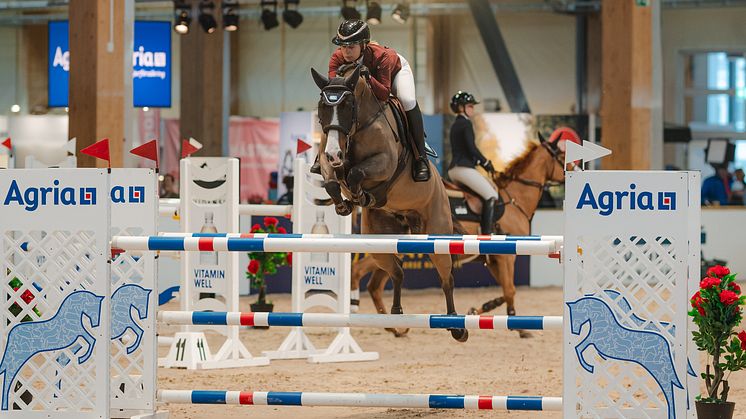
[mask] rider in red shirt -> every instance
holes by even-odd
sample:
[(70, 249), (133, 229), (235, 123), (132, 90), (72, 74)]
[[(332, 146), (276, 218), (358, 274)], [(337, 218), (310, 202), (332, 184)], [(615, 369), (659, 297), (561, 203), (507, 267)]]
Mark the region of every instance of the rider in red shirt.
[[(410, 132), (415, 141), (420, 157), (413, 162), (413, 179), (418, 182), (428, 181), (430, 177), (429, 163), (425, 153), (424, 129), (422, 115), (416, 100), (414, 77), (408, 62), (393, 49), (370, 42), (370, 31), (367, 23), (360, 20), (347, 20), (340, 25), (337, 34), (331, 42), (340, 47), (333, 53), (329, 63), (329, 77), (335, 77), (340, 66), (352, 63), (361, 63), (367, 70), (362, 73), (368, 81), (376, 97), (382, 102), (386, 102), (391, 94), (398, 97), (406, 112), (409, 123)], [(318, 160), (310, 170), (315, 173), (319, 173)]]

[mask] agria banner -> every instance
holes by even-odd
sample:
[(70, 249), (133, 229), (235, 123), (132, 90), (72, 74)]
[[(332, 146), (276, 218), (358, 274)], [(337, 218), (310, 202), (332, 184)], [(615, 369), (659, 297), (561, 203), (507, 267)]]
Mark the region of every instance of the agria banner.
[[(137, 107), (171, 107), (171, 23), (164, 21), (136, 21), (134, 29), (134, 49), (132, 57), (133, 73), (133, 105)], [(69, 49), (69, 25), (67, 21), (54, 21), (49, 23), (49, 32), (48, 71), (49, 75), (48, 94), (48, 107), (68, 107), (69, 73), (70, 60)]]

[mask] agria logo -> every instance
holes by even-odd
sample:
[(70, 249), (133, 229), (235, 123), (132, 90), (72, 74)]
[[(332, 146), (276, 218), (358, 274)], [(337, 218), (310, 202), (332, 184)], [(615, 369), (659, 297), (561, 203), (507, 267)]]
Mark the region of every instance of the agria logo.
[(55, 179), (52, 183), (52, 187), (30, 187), (23, 189), (19, 186), (16, 180), (13, 180), (4, 198), (3, 205), (8, 206), (14, 204), (24, 207), (25, 210), (31, 212), (36, 210), (40, 206), (45, 206), (49, 205), (58, 206), (95, 205), (97, 198), (97, 192), (95, 187), (81, 187), (77, 188), (69, 187), (60, 187), (60, 181)]
[(112, 203), (145, 203), (145, 186), (114, 186), (111, 191), (111, 199)]
[(629, 185), (629, 190), (623, 191), (603, 191), (596, 195), (593, 191), (589, 183), (586, 183), (581, 194), (577, 204), (576, 209), (582, 209), (587, 206), (595, 210), (599, 210), (599, 214), (603, 216), (609, 216), (616, 210), (648, 210), (671, 211), (676, 210), (676, 192), (661, 192), (637, 191), (637, 185), (633, 183)]

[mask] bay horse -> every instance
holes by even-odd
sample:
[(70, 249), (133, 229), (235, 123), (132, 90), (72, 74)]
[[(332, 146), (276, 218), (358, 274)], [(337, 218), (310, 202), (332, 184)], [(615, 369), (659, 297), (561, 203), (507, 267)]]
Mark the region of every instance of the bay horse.
[[(530, 221), (537, 208), (546, 184), (550, 182), (562, 183), (565, 179), (564, 144), (558, 141), (548, 142), (539, 135), (539, 143), (530, 143), (524, 152), (510, 163), (503, 172), (495, 172), (491, 174), (492, 180), (498, 187), (498, 191), (503, 203), (504, 214), (499, 218), (493, 227), (493, 234), (530, 235)], [(476, 257), (461, 254), (456, 261), (464, 263), (474, 260), (482, 261), (502, 289), (503, 295), (487, 302), (478, 308), (471, 308), (468, 314), (481, 314), (492, 310), (505, 303), (508, 315), (516, 315), (514, 303), (515, 294), (514, 273), (515, 255), (484, 255)], [(370, 271), (371, 275), (367, 289), (379, 313), (383, 304), (383, 292), (389, 277), (376, 269), (366, 256), (352, 266), (351, 290), (358, 290), (362, 278)], [(480, 234), (480, 223), (476, 221), (464, 221), (460, 220), (455, 227), (459, 234)], [(520, 337), (530, 337), (530, 332), (519, 330)], [(397, 336), (406, 335), (405, 331), (394, 331)]]
[[(405, 144), (406, 140), (396, 133), (397, 123), (390, 104), (383, 104), (378, 101), (365, 78), (360, 76), (361, 66), (351, 66), (339, 72), (340, 76), (330, 79), (311, 69), (313, 80), (322, 92), (318, 107), (319, 121), (323, 130), (319, 156), (324, 185), (335, 206), (336, 212), (342, 216), (350, 215), (354, 206), (362, 207), (361, 234), (453, 234), (454, 226), (445, 187), (437, 171), (431, 166), (432, 177), (426, 182), (414, 183), (411, 176), (412, 154)], [(391, 314), (402, 314), (401, 288), (404, 277), (401, 260), (395, 254), (372, 254), (371, 259), (377, 270), (393, 279), (394, 292)], [(436, 268), (445, 297), (447, 314), (456, 314), (454, 299), (453, 261), (451, 255), (428, 255)], [(468, 331), (464, 329), (451, 329), (451, 334), (456, 341), (465, 342), (468, 338)], [(381, 305), (378, 312), (385, 312)]]

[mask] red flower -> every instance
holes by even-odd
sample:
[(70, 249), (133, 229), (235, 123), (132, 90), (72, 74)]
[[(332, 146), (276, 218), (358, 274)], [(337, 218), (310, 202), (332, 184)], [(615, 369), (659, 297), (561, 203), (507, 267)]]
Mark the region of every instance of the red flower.
[(742, 350), (746, 350), (746, 331), (743, 331), (743, 330), (737, 334), (737, 336), (740, 341), (740, 345)]
[(273, 226), (278, 224), (278, 219), (273, 217), (265, 217), (264, 220), (264, 224), (267, 226)]
[(737, 296), (735, 292), (728, 290), (724, 290), (720, 292), (719, 297), (721, 302), (727, 305), (730, 305), (738, 301), (739, 297)]
[(693, 308), (697, 309), (700, 314), (700, 315), (705, 316), (706, 314), (704, 309), (701, 305), (707, 300), (704, 300), (701, 296), (699, 291), (695, 293), (691, 299), (691, 304)]
[(292, 253), (287, 253), (287, 254), (286, 258), (287, 262), (288, 265), (292, 265)]
[(28, 304), (30, 304), (32, 300), (33, 301), (35, 297), (31, 291), (30, 290), (26, 290), (21, 296), (22, 299)]
[[(26, 290), (21, 296), (21, 298), (24, 302), (28, 304), (30, 303), (34, 300), (35, 296), (33, 294), (30, 290)], [(18, 291), (20, 287), (14, 287), (13, 289), (14, 291)]]
[(717, 266), (710, 267), (707, 272), (707, 276), (713, 277), (717, 277), (721, 278), (725, 276), (730, 274), (730, 272), (729, 268), (719, 265), (715, 265)]
[(287, 234), (287, 230), (284, 227), (280, 226), (279, 228), (278, 226), (278, 230), (277, 228), (279, 234)]
[(252, 259), (249, 264), (247, 268), (250, 274), (256, 274), (259, 270), (260, 266), (260, 264), (258, 260)]
[(707, 289), (720, 285), (721, 281), (719, 278), (710, 277), (706, 277), (701, 280), (700, 284), (700, 288), (703, 289)]
[(741, 289), (739, 285), (735, 282), (731, 282), (729, 285), (730, 288), (737, 294), (741, 294)]
[(261, 226), (258, 224), (254, 224), (251, 229), (250, 231), (251, 233), (255, 233), (261, 230)]

